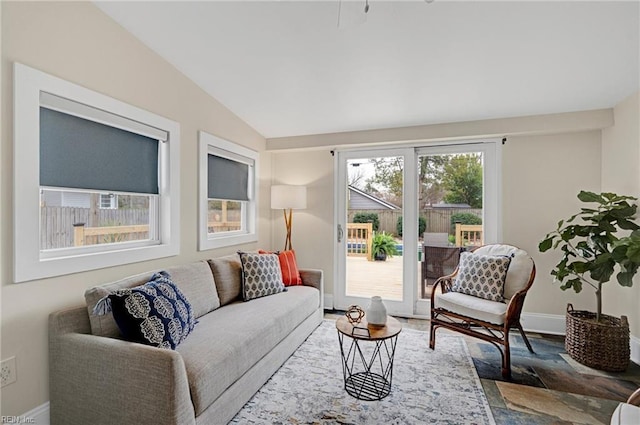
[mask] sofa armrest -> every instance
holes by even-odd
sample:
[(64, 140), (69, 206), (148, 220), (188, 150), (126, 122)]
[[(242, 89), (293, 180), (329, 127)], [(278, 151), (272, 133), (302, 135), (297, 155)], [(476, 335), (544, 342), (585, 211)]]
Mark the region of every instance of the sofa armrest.
[(324, 309), (324, 290), (323, 271), (319, 269), (300, 269), (299, 271), (304, 285), (314, 287), (319, 290), (320, 294), (320, 308), (322, 312)]
[(195, 424), (195, 414), (191, 400), (183, 358), (177, 352), (111, 338), (79, 333), (50, 334), (50, 402), (51, 424), (113, 424), (136, 423), (171, 424)]

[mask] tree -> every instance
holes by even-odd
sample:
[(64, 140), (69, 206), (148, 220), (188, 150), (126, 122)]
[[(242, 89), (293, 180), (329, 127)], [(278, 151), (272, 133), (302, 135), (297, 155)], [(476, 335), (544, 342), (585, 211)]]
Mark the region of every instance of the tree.
[(364, 188), (362, 187), (365, 182), (365, 174), (362, 169), (359, 168), (354, 171), (350, 171), (348, 177), (348, 185), (360, 189)]
[(464, 154), (460, 155), (453, 155), (444, 167), (442, 178), (442, 185), (446, 192), (444, 198), (444, 202), (455, 204), (464, 203), (469, 205), (473, 208), (482, 208), (483, 182), (483, 172), (480, 154)]
[(402, 204), (403, 186), (403, 167), (404, 163), (402, 157), (383, 157), (369, 160), (374, 164), (375, 173), (373, 177), (368, 180), (369, 186), (379, 185), (383, 188), (379, 192), (383, 194), (383, 197), (387, 200), (400, 205)]
[(439, 203), (443, 199), (444, 193), (444, 189), (442, 185), (442, 178), (444, 167), (450, 159), (451, 155), (427, 155), (419, 157), (419, 162), (418, 166), (419, 174), (419, 206), (422, 211), (426, 206)]
[[(444, 171), (444, 167), (449, 161), (452, 155), (424, 155), (419, 157), (418, 169), (420, 186), (419, 199), (419, 206), (421, 210), (428, 205), (438, 203), (442, 199), (444, 192), (442, 185), (442, 176)], [(386, 199), (398, 205), (402, 205), (403, 185), (403, 175), (404, 163), (402, 157), (385, 157), (371, 160), (375, 167), (375, 176), (367, 181), (367, 188), (372, 189), (374, 185), (378, 185), (383, 189), (375, 191), (387, 194)], [(373, 192), (367, 190), (368, 194)]]

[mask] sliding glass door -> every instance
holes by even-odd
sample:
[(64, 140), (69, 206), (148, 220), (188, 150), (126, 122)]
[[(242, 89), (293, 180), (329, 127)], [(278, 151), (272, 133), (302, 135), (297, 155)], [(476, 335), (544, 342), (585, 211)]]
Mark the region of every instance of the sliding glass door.
[(346, 151), (338, 152), (336, 158), (336, 218), (337, 238), (334, 306), (338, 309), (345, 309), (354, 304), (366, 307), (371, 296), (381, 296), (390, 313), (404, 316), (427, 315), (431, 288), (436, 278), (451, 272), (457, 264), (459, 252), (478, 244), (499, 241), (498, 155), (500, 148), (499, 141), (492, 140), (469, 143), (456, 143), (434, 146), (414, 146), (390, 149)]

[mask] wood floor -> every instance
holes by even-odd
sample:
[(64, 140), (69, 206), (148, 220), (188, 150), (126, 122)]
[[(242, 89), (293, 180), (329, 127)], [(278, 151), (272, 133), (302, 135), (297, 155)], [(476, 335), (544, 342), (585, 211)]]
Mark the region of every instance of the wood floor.
[[(377, 295), (388, 300), (402, 300), (403, 257), (399, 256), (395, 256), (384, 261), (369, 261), (364, 257), (347, 257), (346, 268), (346, 295), (353, 296), (369, 297)], [(416, 283), (418, 287), (418, 294), (420, 294), (419, 281), (420, 277), (420, 263), (418, 263), (418, 277)]]

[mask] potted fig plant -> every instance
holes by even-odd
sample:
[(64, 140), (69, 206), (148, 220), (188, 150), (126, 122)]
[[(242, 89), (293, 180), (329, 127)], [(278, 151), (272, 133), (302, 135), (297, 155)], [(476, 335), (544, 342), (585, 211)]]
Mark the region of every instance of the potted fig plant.
[[(610, 371), (624, 371), (629, 363), (629, 327), (626, 315), (619, 318), (602, 314), (602, 289), (604, 284), (612, 280), (613, 274), (620, 285), (631, 287), (640, 264), (640, 226), (634, 221), (637, 209), (636, 198), (609, 193), (598, 194), (582, 190), (578, 195), (578, 200), (594, 205), (581, 208), (579, 212), (564, 220), (559, 221), (556, 229), (545, 236), (538, 246), (541, 253), (553, 249), (562, 251), (562, 258), (555, 266), (551, 273), (555, 281), (561, 283), (560, 290), (573, 289), (577, 294), (585, 287), (592, 287), (596, 296), (596, 312), (574, 310), (571, 304), (567, 306), (565, 347), (570, 356), (581, 363), (594, 368)], [(620, 231), (632, 231), (629, 235), (620, 237), (616, 234)]]
[(387, 258), (391, 258), (397, 254), (396, 243), (395, 239), (389, 234), (383, 231), (379, 233), (378, 232), (374, 233), (372, 241), (372, 255), (376, 261), (386, 261)]

